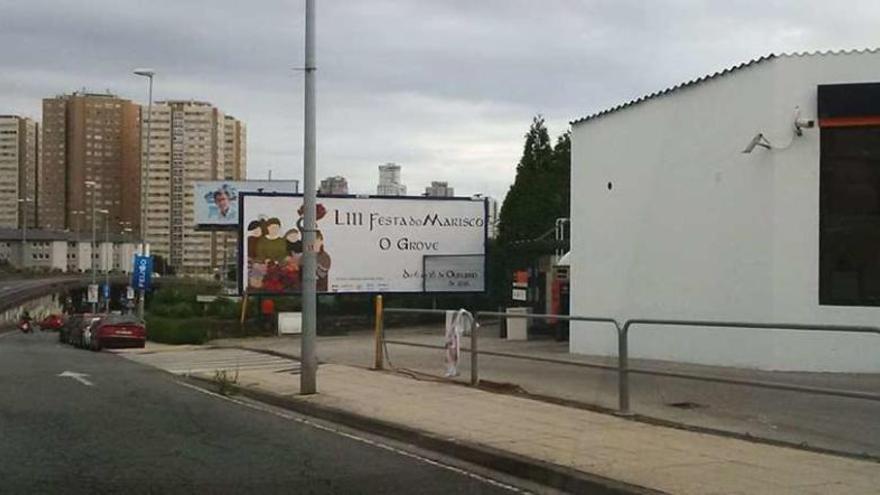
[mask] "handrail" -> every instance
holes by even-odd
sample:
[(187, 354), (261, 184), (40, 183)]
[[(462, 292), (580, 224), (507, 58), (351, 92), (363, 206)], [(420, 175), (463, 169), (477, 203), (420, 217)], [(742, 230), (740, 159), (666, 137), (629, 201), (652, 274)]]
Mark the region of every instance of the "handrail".
[[(461, 349), (472, 354), (471, 383), (475, 385), (479, 382), (477, 355), (482, 354), (501, 357), (617, 371), (618, 375), (618, 413), (624, 415), (630, 415), (629, 373), (641, 374), (771, 389), (876, 401), (880, 402), (880, 394), (850, 390), (833, 389), (766, 381), (731, 378), (680, 372), (656, 370), (644, 368), (629, 368), (629, 329), (634, 325), (680, 326), (710, 328), (732, 328), (766, 330), (782, 330), (869, 334), (880, 335), (880, 328), (865, 325), (815, 324), (783, 322), (776, 323), (706, 320), (686, 320), (643, 318), (632, 318), (621, 321), (612, 317), (596, 316), (558, 315), (531, 313), (511, 313), (492, 311), (477, 311), (475, 315), (475, 324), (471, 334), (471, 349)], [(516, 319), (544, 319), (553, 318), (564, 321), (578, 321), (614, 324), (618, 337), (618, 353), (617, 366), (578, 362), (495, 351), (479, 351), (477, 347), (477, 324), (481, 317), (492, 317)], [(382, 312), (425, 314), (445, 314), (447, 310), (407, 308), (381, 308)], [(383, 331), (377, 336), (385, 343), (431, 348), (443, 348), (438, 346), (386, 339)]]

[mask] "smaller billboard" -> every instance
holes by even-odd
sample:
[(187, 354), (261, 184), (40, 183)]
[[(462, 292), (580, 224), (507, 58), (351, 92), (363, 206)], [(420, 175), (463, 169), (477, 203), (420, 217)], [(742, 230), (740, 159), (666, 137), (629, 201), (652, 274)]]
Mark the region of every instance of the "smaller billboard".
[(299, 182), (295, 180), (255, 181), (203, 181), (194, 183), (194, 192), (193, 203), (195, 224), (198, 228), (215, 229), (237, 229), (239, 217), (238, 213), (239, 193), (297, 193)]
[(485, 288), (485, 255), (425, 255), (423, 258), (424, 292), (483, 292)]

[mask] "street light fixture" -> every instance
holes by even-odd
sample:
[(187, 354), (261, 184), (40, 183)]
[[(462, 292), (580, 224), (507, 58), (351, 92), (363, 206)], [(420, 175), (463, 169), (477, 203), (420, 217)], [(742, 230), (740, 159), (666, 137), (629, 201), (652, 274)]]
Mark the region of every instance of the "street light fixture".
[[(146, 144), (146, 164), (141, 163), (141, 217), (140, 224), (141, 250), (141, 255), (146, 256), (146, 230), (148, 193), (149, 183), (149, 172), (151, 152), (151, 130), (153, 117), (152, 113), (153, 91), (153, 81), (155, 74), (155, 70), (150, 68), (137, 68), (132, 72), (138, 76), (146, 77), (149, 79), (148, 100), (148, 112)], [(138, 315), (141, 319), (144, 317), (144, 311), (145, 289), (139, 290)]]

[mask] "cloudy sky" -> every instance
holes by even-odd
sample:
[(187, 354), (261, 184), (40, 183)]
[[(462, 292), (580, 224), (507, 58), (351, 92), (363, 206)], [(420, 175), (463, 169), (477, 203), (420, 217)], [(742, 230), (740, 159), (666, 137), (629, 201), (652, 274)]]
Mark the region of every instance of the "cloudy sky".
[[(880, 3), (870, 1), (774, 0), (318, 0), (318, 177), (341, 174), (348, 178), (352, 192), (374, 192), (379, 164), (390, 161), (401, 163), (410, 194), (421, 192), (430, 180), (448, 180), (460, 194), (487, 193), (502, 198), (511, 182), (525, 131), (533, 114), (545, 114), (552, 134), (564, 132), (568, 121), (643, 94), (768, 53), (880, 46)], [(248, 123), (250, 178), (264, 178), (270, 168), (275, 178), (299, 178), (302, 172), (302, 73), (294, 69), (303, 63), (304, 0), (53, 0), (0, 0), (0, 112), (40, 116), (41, 98), (78, 89), (107, 90), (142, 102), (146, 101), (146, 82), (129, 74), (134, 66), (150, 66), (158, 70), (155, 99), (205, 99)]]

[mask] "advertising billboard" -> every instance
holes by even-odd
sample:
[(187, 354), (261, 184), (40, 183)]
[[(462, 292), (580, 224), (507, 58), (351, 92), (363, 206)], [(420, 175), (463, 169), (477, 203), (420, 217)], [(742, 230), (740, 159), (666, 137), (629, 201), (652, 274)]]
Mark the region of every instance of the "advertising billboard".
[[(316, 239), (318, 291), (325, 293), (453, 292), (480, 292), (484, 290), (486, 229), (486, 204), (484, 199), (401, 197), (333, 197), (318, 197)], [(301, 195), (281, 194), (241, 194), (240, 207), (241, 241), (240, 250), (240, 291), (251, 293), (301, 293), (303, 209)], [(426, 259), (440, 255), (460, 257), (426, 262), (434, 273), (442, 271), (443, 275), (425, 279)], [(449, 286), (450, 277), (456, 284)]]
[(264, 192), (273, 193), (298, 193), (298, 180), (286, 180), (264, 181), (250, 180), (248, 181), (203, 181), (194, 183), (194, 192), (193, 203), (195, 224), (197, 228), (214, 230), (231, 229), (238, 229), (238, 216), (239, 194), (244, 193)]

